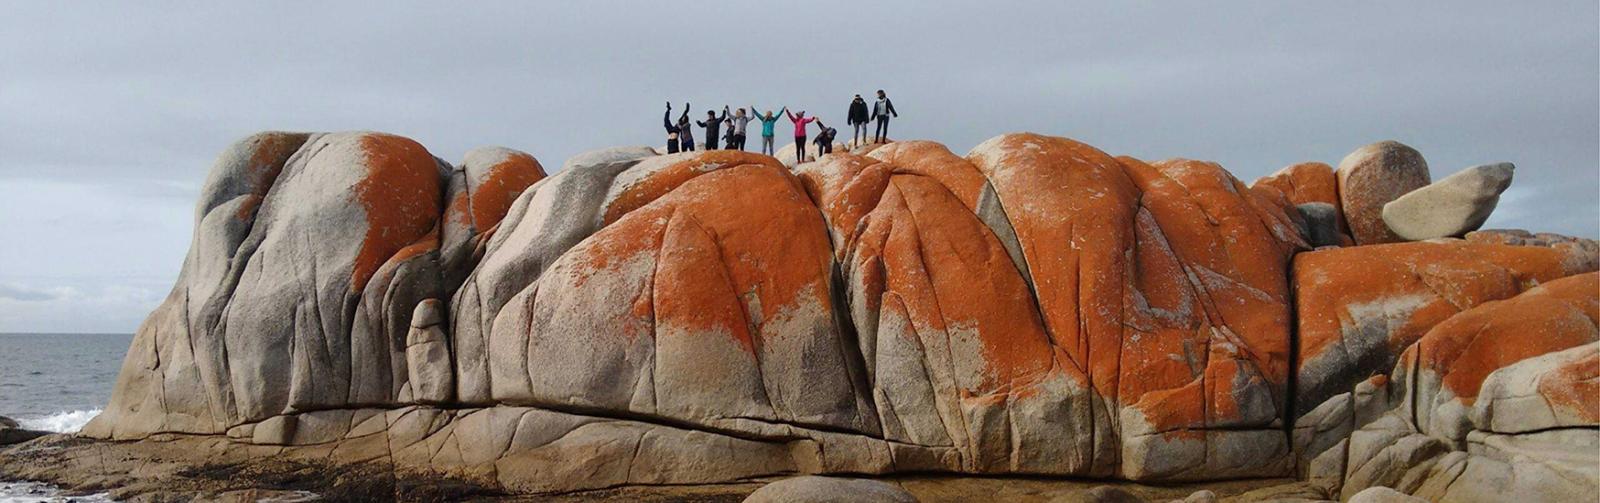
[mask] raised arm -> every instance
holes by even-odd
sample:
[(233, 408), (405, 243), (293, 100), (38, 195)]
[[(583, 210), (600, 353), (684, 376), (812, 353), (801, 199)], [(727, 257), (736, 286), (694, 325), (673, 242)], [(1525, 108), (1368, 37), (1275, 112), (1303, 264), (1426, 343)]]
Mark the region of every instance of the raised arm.
[(798, 122), (798, 121), (794, 115), (788, 111), (786, 107), (783, 110), (784, 114), (793, 122)]

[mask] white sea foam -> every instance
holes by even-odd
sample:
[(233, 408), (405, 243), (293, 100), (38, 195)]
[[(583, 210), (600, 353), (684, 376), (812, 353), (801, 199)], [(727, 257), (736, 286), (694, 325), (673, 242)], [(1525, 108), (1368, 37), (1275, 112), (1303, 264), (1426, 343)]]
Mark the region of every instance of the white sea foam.
[(78, 431), (92, 419), (102, 412), (101, 408), (91, 410), (84, 410), (64, 411), (38, 418), (18, 418), (19, 426), (25, 429), (37, 430), (61, 433), (74, 433)]
[(16, 482), (14, 483), (0, 483), (0, 503), (63, 503), (67, 502), (84, 503), (114, 502), (106, 493), (98, 493), (85, 496), (65, 496), (59, 489), (45, 484), (30, 482)]

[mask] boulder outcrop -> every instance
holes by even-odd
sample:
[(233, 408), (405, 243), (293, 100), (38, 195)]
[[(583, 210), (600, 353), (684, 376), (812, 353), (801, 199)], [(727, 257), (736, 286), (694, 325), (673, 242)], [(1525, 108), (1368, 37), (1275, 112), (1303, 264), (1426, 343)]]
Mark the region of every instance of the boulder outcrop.
[(1552, 281), (1505, 300), (1491, 301), (1461, 312), (1434, 326), (1405, 352), (1389, 380), (1374, 381), (1352, 407), (1354, 431), (1334, 445), (1319, 452), (1312, 448), (1311, 476), (1332, 494), (1357, 495), (1376, 487), (1389, 487), (1433, 501), (1556, 501), (1588, 498), (1600, 489), (1595, 448), (1600, 445), (1600, 411), (1594, 404), (1595, 376), (1600, 375), (1600, 301), (1600, 273), (1586, 273)]
[[(932, 141), (898, 141), (789, 167), (772, 157), (730, 150), (660, 155), (649, 147), (613, 148), (575, 156), (550, 177), (532, 156), (507, 149), (478, 149), (453, 167), (411, 140), (381, 133), (262, 134), (231, 146), (213, 169), (198, 210), (194, 242), (175, 289), (137, 333), (106, 411), (83, 430), (86, 438), (236, 445), (238, 459), (271, 455), (440, 476), (505, 493), (549, 493), (636, 485), (724, 483), (793, 475), (927, 473), (1074, 477), (1163, 482), (1301, 476), (1328, 496), (1379, 485), (1425, 494), (1420, 463), (1446, 455), (1483, 456), (1474, 438), (1508, 449), (1553, 430), (1590, 427), (1596, 411), (1574, 398), (1592, 387), (1596, 248), (1581, 241), (1479, 232), (1465, 240), (1352, 246), (1387, 240), (1368, 225), (1395, 177), (1414, 178), (1421, 160), (1396, 144), (1363, 148), (1335, 175), (1325, 164), (1298, 164), (1248, 187), (1215, 163), (1183, 159), (1144, 162), (1064, 138), (1022, 133), (994, 137), (961, 156)], [(1393, 450), (1384, 439), (1405, 439), (1417, 448), (1373, 458), (1354, 446)], [(1574, 487), (1534, 479), (1530, 487), (1560, 495)], [(1537, 336), (1518, 335), (1511, 326), (1539, 326)], [(1583, 485), (1600, 474), (1566, 470)], [(1515, 470), (1530, 469), (1507, 455), (1496, 459)]]
[(1365, 146), (1349, 154), (1340, 162), (1337, 170), (1338, 192), (1341, 208), (1356, 244), (1365, 245), (1399, 242), (1405, 240), (1389, 229), (1382, 218), (1383, 206), (1405, 194), (1428, 185), (1432, 181), (1428, 166), (1419, 151), (1395, 141), (1384, 141)]
[(1451, 237), (1460, 237), (1481, 227), (1496, 207), (1500, 194), (1511, 184), (1514, 167), (1511, 163), (1498, 163), (1471, 167), (1426, 186), (1405, 194), (1383, 206), (1382, 217), (1385, 224), (1399, 237), (1412, 241)]

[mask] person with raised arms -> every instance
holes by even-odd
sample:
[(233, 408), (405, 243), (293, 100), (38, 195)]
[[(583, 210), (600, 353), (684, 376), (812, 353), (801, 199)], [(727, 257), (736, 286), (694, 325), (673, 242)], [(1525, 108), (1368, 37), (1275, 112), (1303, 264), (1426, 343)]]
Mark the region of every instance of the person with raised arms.
[[(770, 110), (763, 115), (758, 114), (757, 117), (762, 123), (762, 140), (763, 138), (762, 153), (768, 155), (775, 155), (774, 139), (775, 131), (775, 124), (779, 115)], [(777, 113), (787, 113), (787, 107), (785, 106)], [(756, 109), (753, 105), (751, 109), (753, 113)]]
[(804, 162), (805, 147), (807, 139), (807, 126), (818, 118), (814, 117), (806, 117), (806, 112), (802, 110), (797, 114), (785, 112), (794, 125), (794, 138), (796, 149), (797, 164)]

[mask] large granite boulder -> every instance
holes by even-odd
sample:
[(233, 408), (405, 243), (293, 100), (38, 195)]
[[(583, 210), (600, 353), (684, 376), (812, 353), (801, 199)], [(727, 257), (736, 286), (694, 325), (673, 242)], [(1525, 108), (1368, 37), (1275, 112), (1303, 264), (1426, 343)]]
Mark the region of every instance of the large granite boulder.
[(1348, 223), (1351, 234), (1357, 244), (1364, 245), (1398, 242), (1405, 240), (1389, 229), (1382, 218), (1383, 206), (1405, 194), (1428, 185), (1432, 180), (1426, 163), (1419, 151), (1395, 141), (1384, 141), (1362, 147), (1349, 154), (1341, 161), (1337, 170), (1338, 192), (1341, 210)]
[[(194, 243), (173, 292), (137, 332), (107, 410), (83, 429), (87, 435), (137, 439), (159, 432), (216, 434), (296, 411), (346, 408), (358, 405), (400, 405), (408, 381), (407, 338), (414, 309), (424, 299), (445, 297), (454, 289), (441, 265), (440, 228), (451, 234), (444, 199), (452, 179), (465, 178), (467, 187), (497, 184), (494, 176), (462, 176), (413, 140), (387, 134), (358, 132), (325, 134), (264, 133), (240, 141), (219, 158), (203, 190), (196, 218)], [(486, 225), (497, 204), (488, 196), (472, 205), (471, 225)], [(505, 168), (488, 172), (507, 176)]]
[[(1381, 148), (1332, 184), (1325, 166), (1304, 165), (1250, 189), (1214, 162), (1116, 157), (1070, 139), (1032, 134), (996, 136), (962, 157), (933, 142), (899, 141), (860, 154), (839, 152), (791, 169), (772, 157), (732, 150), (661, 155), (645, 146), (579, 154), (548, 178), (532, 156), (505, 149), (475, 149), (458, 168), (441, 162), (412, 140), (378, 133), (264, 134), (241, 141), (221, 157), (203, 193), (193, 245), (175, 289), (137, 333), (107, 411), (83, 430), (87, 437), (203, 445), (207, 463), (281, 458), (380, 468), (391, 475), (443, 477), (495, 492), (547, 493), (641, 485), (712, 484), (802, 474), (939, 473), (1175, 481), (1301, 476), (1328, 496), (1377, 484), (1415, 493), (1431, 460), (1477, 453), (1473, 435), (1513, 435), (1517, 441), (1592, 423), (1593, 409), (1558, 401), (1586, 391), (1593, 345), (1576, 316), (1596, 294), (1573, 285), (1600, 262), (1583, 242), (1481, 233), (1462, 240), (1307, 250), (1338, 233), (1337, 213), (1325, 211), (1314, 234), (1300, 205), (1348, 209), (1366, 174), (1393, 164)], [(1474, 338), (1473, 326), (1511, 333), (1510, 325), (1537, 327), (1545, 342)], [(1429, 409), (1424, 422), (1396, 412), (1404, 403)], [(1559, 495), (1571, 487), (1535, 478), (1527, 483)]]
[(1376, 383), (1370, 406), (1356, 406), (1356, 429), (1334, 446), (1316, 452), (1309, 472), (1331, 492), (1355, 496), (1380, 485), (1433, 501), (1560, 501), (1586, 499), (1600, 489), (1596, 468), (1600, 460), (1600, 411), (1593, 402), (1595, 376), (1600, 375), (1600, 297), (1600, 273), (1587, 273), (1553, 281), (1505, 300), (1487, 302), (1453, 316), (1432, 328), (1407, 350), (1393, 372), (1394, 379)]
[(1336, 395), (1351, 391), (1357, 384), (1393, 368), (1401, 353), (1436, 325), (1462, 311), (1486, 302), (1509, 298), (1540, 284), (1575, 274), (1593, 271), (1594, 267), (1569, 259), (1563, 252), (1545, 247), (1485, 244), (1458, 241), (1402, 243), (1321, 250), (1298, 255), (1294, 264), (1299, 350), (1295, 412), (1302, 415)]
[(1383, 206), (1382, 215), (1384, 223), (1399, 237), (1409, 240), (1424, 240), (1445, 237), (1459, 237), (1482, 226), (1497, 205), (1500, 194), (1511, 184), (1514, 167), (1511, 163), (1498, 163), (1471, 167), (1428, 185), (1403, 195)]

